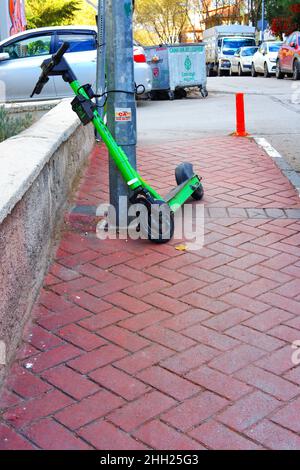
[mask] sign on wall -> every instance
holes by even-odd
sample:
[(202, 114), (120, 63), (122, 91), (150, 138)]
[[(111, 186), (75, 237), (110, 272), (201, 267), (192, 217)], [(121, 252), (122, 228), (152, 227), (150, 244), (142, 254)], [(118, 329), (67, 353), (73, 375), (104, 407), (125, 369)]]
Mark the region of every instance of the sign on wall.
[(0, 5), (0, 38), (1, 40), (6, 38), (21, 31), (25, 30), (26, 26), (25, 5), (25, 0), (1, 0)]

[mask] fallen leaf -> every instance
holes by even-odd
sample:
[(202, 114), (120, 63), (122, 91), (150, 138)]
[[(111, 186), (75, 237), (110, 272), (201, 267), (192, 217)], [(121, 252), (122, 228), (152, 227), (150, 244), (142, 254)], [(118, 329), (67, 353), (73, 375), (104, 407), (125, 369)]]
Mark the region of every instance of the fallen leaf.
[(175, 249), (179, 251), (185, 251), (187, 250), (187, 246), (183, 244), (175, 246)]

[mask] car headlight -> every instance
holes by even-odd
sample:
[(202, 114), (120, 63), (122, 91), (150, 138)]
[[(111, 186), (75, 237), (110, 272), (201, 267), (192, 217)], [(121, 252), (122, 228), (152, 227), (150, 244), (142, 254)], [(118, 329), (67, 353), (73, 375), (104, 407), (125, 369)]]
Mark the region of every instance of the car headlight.
[(271, 63), (272, 62), (275, 63), (277, 59), (275, 58), (271, 58), (269, 59)]

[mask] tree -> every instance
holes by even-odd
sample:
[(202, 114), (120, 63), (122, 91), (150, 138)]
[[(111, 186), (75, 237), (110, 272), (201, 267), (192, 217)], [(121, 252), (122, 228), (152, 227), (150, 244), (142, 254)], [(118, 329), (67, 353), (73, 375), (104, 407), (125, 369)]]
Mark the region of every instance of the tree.
[(136, 0), (135, 7), (135, 11), (136, 39), (142, 33), (144, 37), (147, 35), (149, 40), (147, 42), (154, 44), (158, 42), (161, 43), (174, 43), (179, 42), (185, 26), (188, 20), (187, 9), (189, 1), (167, 0)]
[(26, 0), (26, 10), (27, 24), (28, 28), (36, 28), (46, 26), (53, 26), (70, 24), (73, 22), (75, 15), (80, 9), (80, 0)]
[[(262, 14), (262, 0), (249, 0), (248, 2), (249, 18), (253, 26), (257, 27), (258, 22), (261, 18)], [(268, 2), (268, 0), (265, 0), (265, 2)]]
[(80, 9), (75, 13), (73, 21), (74, 24), (91, 25), (95, 25), (96, 23), (96, 15), (97, 13), (95, 9), (84, 0), (79, 0), (79, 5)]
[(281, 36), (284, 34), (289, 35), (294, 31), (300, 29), (300, 5), (293, 0), (268, 0), (267, 5), (267, 17), (271, 25), (273, 33)]

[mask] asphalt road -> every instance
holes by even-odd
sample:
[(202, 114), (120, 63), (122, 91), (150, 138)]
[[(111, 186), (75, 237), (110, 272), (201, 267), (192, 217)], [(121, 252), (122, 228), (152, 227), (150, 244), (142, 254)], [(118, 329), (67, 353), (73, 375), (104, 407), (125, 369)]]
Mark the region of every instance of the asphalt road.
[(177, 140), (215, 134), (222, 135), (232, 133), (235, 129), (235, 92), (245, 92), (246, 127), (249, 134), (266, 137), (271, 143), (296, 169), (300, 172), (300, 81), (295, 82), (290, 79), (280, 80), (273, 78), (266, 79), (262, 77), (253, 78), (247, 77), (209, 77), (207, 87), (210, 95), (204, 100), (201, 96), (193, 95), (184, 100), (166, 101), (144, 101), (138, 103), (138, 142), (144, 144), (162, 141)]

